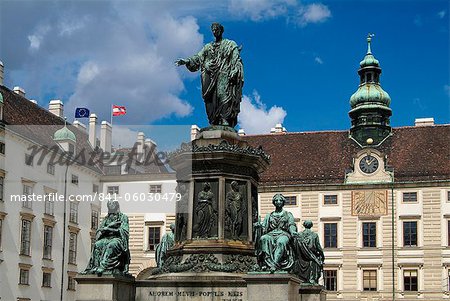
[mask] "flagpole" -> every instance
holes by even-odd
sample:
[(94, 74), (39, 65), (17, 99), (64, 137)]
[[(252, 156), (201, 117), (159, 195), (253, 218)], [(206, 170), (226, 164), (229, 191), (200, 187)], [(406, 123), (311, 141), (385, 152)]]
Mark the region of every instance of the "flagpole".
[(113, 104), (111, 104), (111, 115), (110, 122), (112, 128), (113, 120)]

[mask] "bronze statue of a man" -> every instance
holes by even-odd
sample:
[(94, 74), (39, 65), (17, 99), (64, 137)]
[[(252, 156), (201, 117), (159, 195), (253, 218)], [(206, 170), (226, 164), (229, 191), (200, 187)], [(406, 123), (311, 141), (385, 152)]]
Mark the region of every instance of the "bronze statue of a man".
[(240, 49), (234, 41), (221, 38), (225, 28), (220, 23), (212, 23), (211, 29), (216, 41), (206, 44), (199, 53), (189, 58), (184, 59), (180, 59), (175, 62), (177, 66), (185, 65), (189, 71), (193, 72), (201, 70), (202, 96), (205, 103), (208, 119), (210, 125), (220, 125), (224, 126), (235, 127), (237, 123), (237, 117), (240, 110), (240, 104), (242, 96), (242, 89), (244, 81), (243, 65), (240, 55)]

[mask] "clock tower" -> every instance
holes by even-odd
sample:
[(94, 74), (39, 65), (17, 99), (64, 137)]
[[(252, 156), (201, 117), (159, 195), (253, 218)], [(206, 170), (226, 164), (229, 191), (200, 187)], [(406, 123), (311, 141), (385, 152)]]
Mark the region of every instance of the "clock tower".
[(350, 138), (357, 142), (362, 147), (375, 147), (381, 145), (386, 138), (391, 134), (390, 119), (392, 112), (389, 106), (391, 101), (389, 94), (383, 90), (380, 84), (380, 78), (381, 70), (379, 62), (373, 55), (371, 51), (371, 42), (374, 35), (370, 33), (367, 38), (368, 48), (367, 53), (364, 58), (360, 63), (360, 68), (358, 71), (360, 78), (360, 83), (357, 91), (351, 96), (350, 101), (351, 110), (348, 112), (351, 120)]

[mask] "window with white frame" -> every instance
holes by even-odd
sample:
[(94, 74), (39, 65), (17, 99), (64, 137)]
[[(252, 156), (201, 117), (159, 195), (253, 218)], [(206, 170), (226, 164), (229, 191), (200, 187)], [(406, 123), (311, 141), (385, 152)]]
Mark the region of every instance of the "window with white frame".
[(377, 270), (363, 270), (363, 290), (366, 291), (376, 291), (377, 289)]
[(416, 203), (417, 201), (417, 192), (403, 192), (403, 200), (402, 198), (403, 203)]
[(76, 264), (77, 254), (77, 233), (71, 232), (70, 231), (69, 242), (69, 258), (68, 262), (71, 264)]
[(32, 208), (32, 202), (33, 186), (30, 184), (25, 184), (24, 182), (23, 187), (23, 193), (24, 199), (23, 197), (22, 207), (27, 208)]
[(53, 175), (55, 174), (55, 165), (50, 163), (48, 163), (47, 166), (47, 173)]
[(73, 201), (71, 202), (70, 203), (70, 208), (69, 217), (69, 221), (73, 223), (78, 223), (78, 203), (74, 201)]
[(363, 247), (376, 247), (376, 222), (364, 222), (362, 223), (363, 233)]
[(149, 237), (148, 242), (148, 246), (147, 250), (150, 251), (154, 251), (156, 246), (156, 245), (160, 243), (161, 233), (161, 227), (150, 226), (148, 229)]
[(21, 232), (21, 240), (20, 255), (24, 255), (28, 256), (30, 255), (31, 239), (31, 221), (27, 219), (22, 219)]
[(107, 193), (110, 195), (118, 195), (119, 193), (119, 186), (107, 186)]
[(403, 271), (403, 277), (404, 291), (418, 291), (418, 270), (416, 269), (412, 269), (410, 270), (408, 269)]
[(2, 176), (0, 176), (0, 201), (3, 201), (4, 197), (4, 177)]
[(333, 195), (324, 195), (324, 205), (337, 205), (338, 201), (338, 198), (336, 194), (331, 194)]
[(54, 214), (54, 201), (53, 197), (51, 193), (46, 193), (44, 196), (44, 204), (45, 210), (44, 212), (45, 214), (53, 216)]
[(75, 185), (78, 185), (79, 183), (79, 179), (77, 175), (72, 174), (71, 179), (71, 183)]
[(46, 259), (51, 259), (52, 257), (52, 249), (53, 231), (53, 227), (48, 225), (44, 225), (44, 235), (43, 254), (43, 258)]
[(150, 185), (150, 191), (148, 192), (153, 193), (161, 193), (162, 189), (162, 185), (158, 184), (159, 185), (152, 185), (154, 184)]
[(91, 229), (97, 230), (96, 229), (98, 228), (99, 220), (99, 212), (96, 210), (92, 210), (91, 213)]
[(417, 221), (403, 221), (403, 245), (409, 247), (413, 246), (417, 246), (418, 229), (417, 225)]
[(324, 223), (324, 247), (327, 248), (337, 248), (337, 223)]
[(43, 272), (43, 276), (42, 287), (46, 287), (51, 288), (51, 273), (45, 272)]
[(29, 285), (29, 269), (21, 268), (20, 267), (19, 278), (19, 284), (22, 285)]
[(331, 291), (337, 291), (337, 270), (324, 270), (324, 275), (323, 273), (324, 281), (324, 285), (326, 290)]
[(288, 206), (296, 206), (297, 204), (297, 196), (285, 196), (285, 205)]

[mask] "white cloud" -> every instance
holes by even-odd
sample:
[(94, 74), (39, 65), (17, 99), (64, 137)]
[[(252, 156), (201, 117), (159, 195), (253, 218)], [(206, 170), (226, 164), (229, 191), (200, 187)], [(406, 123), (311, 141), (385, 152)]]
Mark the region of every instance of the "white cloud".
[(48, 25), (44, 25), (46, 26), (38, 26), (35, 31), (35, 32), (27, 36), (30, 44), (29, 47), (30, 51), (38, 51), (41, 46), (41, 44), (46, 34), (49, 32), (50, 28)]
[(260, 96), (255, 90), (253, 93), (253, 97), (244, 95), (241, 104), (241, 111), (239, 115), (239, 124), (240, 128), (245, 130), (246, 134), (265, 134), (269, 133), (271, 128), (275, 126), (278, 123), (283, 123), (285, 116), (286, 118), (287, 112), (281, 107), (274, 106), (269, 109), (267, 109), (266, 105), (261, 101)]
[(132, 147), (137, 140), (137, 136), (139, 131), (130, 129), (126, 126), (118, 125), (113, 125), (112, 138), (112, 145), (116, 148)]
[(331, 13), (328, 7), (319, 3), (314, 3), (305, 5), (296, 0), (231, 0), (229, 6), (229, 12), (236, 17), (244, 19), (249, 18), (253, 21), (262, 21), (281, 17), (285, 17), (288, 21), (293, 22), (301, 26), (306, 26), (307, 24), (324, 22), (331, 17)]
[(322, 59), (320, 57), (316, 56), (314, 59), (316, 63), (317, 62), (319, 64), (323, 64), (324, 63)]
[(446, 13), (446, 12), (447, 11), (444, 10), (440, 11), (437, 13), (438, 17), (442, 19), (443, 18), (445, 17)]
[(305, 26), (310, 23), (319, 23), (324, 22), (331, 17), (331, 13), (328, 7), (322, 4), (313, 3), (301, 8), (299, 11), (298, 19), (298, 24), (302, 26)]
[(237, 16), (244, 17), (249, 17), (253, 21), (260, 21), (266, 19), (270, 19), (275, 18), (279, 16), (284, 15), (288, 12), (288, 9), (297, 5), (297, 2), (294, 0), (230, 0), (229, 11), (233, 14)]

